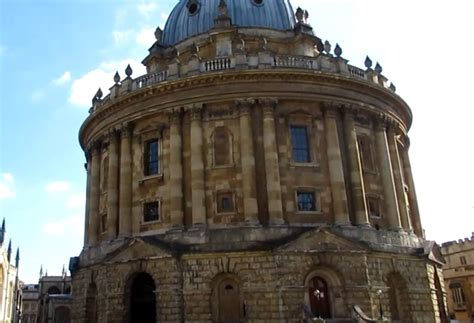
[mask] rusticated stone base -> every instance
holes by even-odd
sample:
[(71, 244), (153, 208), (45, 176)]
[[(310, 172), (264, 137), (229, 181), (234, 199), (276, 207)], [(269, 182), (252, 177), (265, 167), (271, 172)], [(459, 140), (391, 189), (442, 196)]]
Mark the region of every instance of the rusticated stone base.
[[(235, 280), (240, 289), (241, 315), (246, 322), (301, 322), (304, 316), (303, 310), (304, 304), (310, 308), (309, 283), (313, 277), (320, 277), (327, 282), (330, 304), (331, 322), (344, 322), (352, 318), (352, 306), (358, 304), (366, 314), (376, 318), (380, 314), (378, 290), (382, 291), (380, 299), (385, 317), (390, 318), (396, 306), (401, 322), (439, 322), (438, 305), (436, 294), (435, 273), (439, 265), (428, 259), (426, 252), (399, 252), (374, 250), (366, 243), (347, 239), (342, 234), (326, 230), (306, 230), (287, 239), (263, 243), (243, 249), (226, 250), (228, 246), (217, 244), (207, 244), (188, 246), (166, 243), (158, 237), (145, 237), (126, 241), (103, 259), (89, 261), (88, 265), (80, 265), (73, 278), (73, 291), (74, 297), (73, 322), (87, 322), (86, 315), (89, 307), (97, 307), (97, 322), (127, 322), (129, 315), (130, 280), (138, 273), (148, 273), (153, 279), (156, 287), (156, 322), (217, 322), (216, 314), (219, 298), (215, 290), (218, 282), (228, 277)], [(97, 294), (91, 299), (90, 284), (96, 284)], [(390, 295), (396, 295), (397, 301), (392, 300)]]

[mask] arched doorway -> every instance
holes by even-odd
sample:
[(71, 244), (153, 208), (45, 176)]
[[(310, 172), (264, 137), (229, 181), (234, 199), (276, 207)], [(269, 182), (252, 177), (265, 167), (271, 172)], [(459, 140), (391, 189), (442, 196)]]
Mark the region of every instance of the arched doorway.
[(138, 322), (143, 323), (156, 323), (156, 314), (155, 285), (153, 278), (148, 273), (139, 273), (132, 278), (129, 297), (130, 311), (130, 323), (134, 323)]
[(60, 306), (55, 309), (54, 319), (54, 323), (70, 323), (70, 309), (64, 306)]
[(328, 285), (326, 281), (322, 277), (316, 276), (310, 280), (309, 285), (309, 297), (311, 309), (312, 313), (317, 317), (326, 318), (332, 318), (331, 313), (331, 308)]
[(88, 288), (86, 298), (86, 322), (91, 323), (96, 323), (97, 321), (97, 287), (95, 283), (91, 283)]
[(220, 323), (238, 323), (242, 321), (244, 315), (243, 304), (241, 294), (240, 284), (237, 278), (232, 275), (223, 275), (214, 280), (214, 295), (212, 303), (213, 309), (213, 322)]

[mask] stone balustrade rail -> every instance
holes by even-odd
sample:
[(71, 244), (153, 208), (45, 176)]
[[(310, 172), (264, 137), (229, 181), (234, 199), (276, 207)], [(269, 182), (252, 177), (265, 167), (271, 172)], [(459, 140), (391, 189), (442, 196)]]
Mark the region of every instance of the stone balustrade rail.
[[(347, 61), (341, 58), (322, 54), (316, 57), (292, 55), (271, 55), (264, 52), (257, 55), (249, 55), (237, 54), (233, 56), (217, 58), (199, 61), (197, 73), (200, 74), (229, 71), (238, 69), (243, 70), (261, 69), (265, 68), (278, 69), (296, 69), (318, 71), (329, 73), (339, 74), (349, 78), (374, 83), (395, 92), (395, 87), (392, 85), (388, 86), (387, 79), (382, 75), (370, 68), (366, 70), (347, 64)], [(191, 66), (191, 62), (187, 65), (176, 63), (168, 65), (168, 70), (155, 73), (149, 73), (133, 79), (129, 77), (115, 84), (111, 89), (111, 93), (103, 98), (97, 98), (89, 112), (92, 113), (101, 107), (106, 102), (137, 90), (164, 82), (177, 79), (191, 75), (188, 67)]]

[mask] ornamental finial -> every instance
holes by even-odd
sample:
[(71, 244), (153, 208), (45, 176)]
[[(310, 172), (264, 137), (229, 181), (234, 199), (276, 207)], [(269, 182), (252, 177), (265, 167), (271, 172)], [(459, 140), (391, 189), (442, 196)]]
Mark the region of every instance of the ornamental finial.
[(382, 66), (377, 62), (375, 67), (374, 70), (377, 74), (381, 74), (383, 70)]
[(131, 64), (128, 64), (125, 70), (125, 72), (128, 78), (129, 77), (132, 75), (133, 71), (130, 65)]
[(116, 84), (120, 82), (120, 76), (118, 72), (119, 71), (117, 71), (114, 76), (114, 81)]
[(365, 64), (364, 62), (366, 68), (369, 69), (371, 68), (373, 63), (371, 59), (370, 59), (368, 55), (365, 60)]
[(327, 39), (324, 44), (324, 51), (328, 54), (330, 54), (332, 46), (331, 45), (329, 41)]
[(337, 57), (341, 57), (342, 53), (342, 48), (338, 45), (340, 44), (336, 44), (336, 46), (334, 50), (334, 52)]

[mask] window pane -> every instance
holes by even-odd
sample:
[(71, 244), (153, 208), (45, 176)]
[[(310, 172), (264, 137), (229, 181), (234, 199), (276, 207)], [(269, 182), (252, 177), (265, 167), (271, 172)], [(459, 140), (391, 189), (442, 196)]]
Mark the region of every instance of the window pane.
[(219, 193), (217, 196), (217, 212), (220, 213), (229, 213), (234, 212), (234, 208), (233, 199), (232, 193)]
[(300, 162), (305, 163), (310, 162), (309, 145), (308, 136), (306, 127), (299, 127), (291, 126), (291, 136), (292, 144), (293, 160), (296, 162)]
[(144, 208), (144, 222), (148, 222), (155, 221), (159, 220), (159, 203), (157, 202), (151, 202), (149, 203), (145, 203)]
[(147, 142), (146, 150), (145, 163), (145, 175), (147, 176), (151, 175), (155, 175), (159, 173), (159, 147), (158, 140), (152, 140)]
[(315, 194), (312, 192), (299, 192), (297, 193), (298, 205), (298, 211), (308, 212), (309, 211), (316, 211), (316, 207)]

